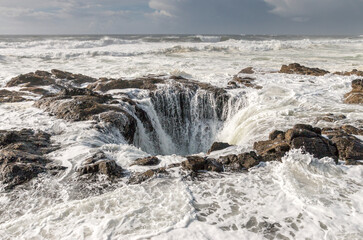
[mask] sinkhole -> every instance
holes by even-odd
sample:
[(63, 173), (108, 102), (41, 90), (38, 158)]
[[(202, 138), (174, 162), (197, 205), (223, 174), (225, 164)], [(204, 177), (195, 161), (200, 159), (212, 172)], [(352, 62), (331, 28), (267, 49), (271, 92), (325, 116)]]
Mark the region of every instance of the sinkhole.
[(210, 91), (198, 88), (196, 89), (169, 86), (157, 90), (150, 93), (148, 101), (143, 101), (139, 106), (144, 111), (144, 115), (138, 117), (138, 128), (134, 140), (134, 145), (146, 152), (153, 155), (170, 155), (174, 154), (181, 155), (188, 155), (207, 151), (216, 139), (226, 120), (238, 110), (241, 106), (241, 101), (229, 95), (226, 91)]

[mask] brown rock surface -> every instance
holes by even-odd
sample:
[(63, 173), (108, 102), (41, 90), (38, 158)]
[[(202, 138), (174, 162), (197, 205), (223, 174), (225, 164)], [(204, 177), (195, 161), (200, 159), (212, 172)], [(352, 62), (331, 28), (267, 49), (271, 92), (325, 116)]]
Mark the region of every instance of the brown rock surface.
[(10, 91), (5, 89), (1, 89), (3, 90), (0, 90), (0, 103), (11, 102), (20, 102), (27, 101), (26, 99), (21, 96), (26, 95), (23, 93), (14, 91)]
[(92, 156), (84, 161), (81, 167), (76, 170), (82, 174), (103, 174), (111, 178), (115, 177), (120, 178), (118, 177), (122, 177), (122, 173), (123, 169), (113, 160), (108, 159), (104, 153), (100, 152), (96, 153)]
[(344, 95), (345, 100), (344, 101), (345, 103), (352, 104), (363, 104), (363, 79), (357, 79), (352, 81), (352, 91)]
[(128, 182), (130, 184), (139, 184), (147, 180), (157, 176), (160, 174), (168, 174), (168, 173), (164, 167), (156, 169), (151, 169), (146, 171), (142, 173), (139, 173), (135, 174), (131, 177), (130, 178)]
[(214, 151), (222, 150), (231, 146), (232, 145), (227, 144), (229, 143), (219, 142), (214, 142), (211, 147), (208, 151), (208, 155), (209, 154)]
[(51, 146), (50, 139), (50, 135), (44, 132), (35, 132), (30, 129), (24, 129), (19, 131), (10, 131), (0, 130), (0, 181), (5, 185), (5, 189), (11, 190), (16, 186), (27, 182), (42, 173), (49, 173), (53, 175), (58, 173), (60, 171), (66, 169), (63, 167), (52, 164), (50, 160), (43, 155), (55, 150), (55, 147)]
[(356, 69), (353, 69), (353, 70), (349, 72), (350, 71), (342, 72), (335, 72), (334, 74), (346, 76), (356, 75), (357, 76), (362, 76), (363, 78), (363, 71), (360, 71)]
[(140, 158), (135, 160), (130, 166), (136, 165), (143, 166), (149, 166), (158, 165), (160, 163), (160, 159), (158, 159), (158, 158), (154, 156), (149, 156), (151, 157)]
[(293, 64), (286, 65), (282, 65), (281, 69), (280, 69), (279, 73), (292, 74), (309, 75), (318, 76), (322, 76), (329, 73), (328, 71), (322, 69), (316, 68), (311, 68), (303, 66), (297, 63), (291, 63)]
[(254, 142), (254, 148), (257, 152), (257, 153), (263, 157), (265, 161), (274, 160), (274, 158), (280, 159), (286, 152), (292, 149), (300, 148), (318, 158), (329, 157), (334, 158), (337, 162), (338, 156), (338, 151), (334, 143), (327, 139), (321, 136), (321, 129), (312, 127), (313, 126), (302, 124), (296, 124), (293, 128), (288, 130), (284, 133), (279, 131), (275, 131), (270, 134), (270, 140), (264, 141)]
[(182, 168), (186, 170), (189, 170), (194, 172), (203, 171), (210, 171), (221, 172), (223, 171), (223, 167), (222, 164), (221, 164), (214, 159), (207, 158), (196, 156), (187, 156), (187, 160), (182, 162)]
[(243, 69), (238, 73), (249, 74), (254, 74), (254, 72), (253, 67), (247, 67)]

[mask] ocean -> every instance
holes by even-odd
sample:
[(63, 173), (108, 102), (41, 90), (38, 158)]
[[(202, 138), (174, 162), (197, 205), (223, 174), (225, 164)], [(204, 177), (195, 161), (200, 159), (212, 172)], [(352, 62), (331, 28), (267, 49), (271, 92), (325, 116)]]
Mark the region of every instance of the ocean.
[[(100, 149), (123, 168), (130, 172), (140, 172), (157, 167), (130, 166), (135, 159), (155, 155), (161, 160), (159, 168), (184, 161), (186, 155), (204, 156), (213, 142), (226, 142), (235, 146), (211, 153), (209, 158), (252, 151), (254, 142), (267, 139), (270, 132), (276, 129), (285, 131), (298, 123), (310, 124), (322, 128), (349, 124), (359, 128), (363, 125), (363, 105), (343, 103), (344, 94), (351, 91), (351, 82), (359, 77), (330, 74), (315, 76), (276, 73), (282, 65), (296, 62), (305, 66), (322, 68), (331, 72), (340, 71), (363, 70), (363, 36), (284, 36), (250, 35), (84, 35), (80, 36), (0, 36), (0, 89), (5, 88), (5, 84), (17, 75), (35, 71), (56, 69), (96, 77), (132, 79), (148, 76), (178, 76), (226, 89), (231, 98), (222, 117), (216, 117), (216, 113), (203, 112), (201, 99), (194, 95), (189, 98), (191, 116), (188, 121), (180, 120), (183, 109), (177, 109), (173, 115), (160, 116), (159, 105), (172, 110), (178, 103), (173, 92), (163, 88), (160, 102), (150, 99), (146, 90), (132, 89), (107, 91), (116, 97), (120, 93), (133, 97), (152, 120), (158, 143), (144, 129), (138, 131), (134, 144), (128, 144), (121, 135), (113, 132), (101, 132), (92, 128), (92, 121), (72, 122), (57, 118), (34, 106), (34, 100), (16, 103), (0, 103), (0, 130), (16, 130), (28, 128), (49, 132), (52, 136), (51, 141), (60, 148), (48, 154), (49, 158), (68, 169), (58, 177), (40, 176), (22, 187), (0, 193), (0, 239), (350, 239), (363, 239), (363, 166), (336, 165), (331, 158), (318, 159), (297, 149), (291, 150), (279, 161), (262, 163), (244, 172), (207, 173), (200, 179), (194, 180), (187, 178), (176, 169), (168, 174), (140, 184), (127, 184), (127, 177), (115, 183), (106, 181), (101, 175), (99, 180), (85, 185), (77, 184), (77, 170), (82, 160)], [(228, 88), (228, 82), (245, 67), (254, 67), (254, 82), (263, 88)], [(335, 122), (319, 121), (319, 118), (328, 114), (347, 116)], [(214, 108), (216, 103), (207, 96), (205, 104)], [(17, 91), (21, 87), (11, 87)]]

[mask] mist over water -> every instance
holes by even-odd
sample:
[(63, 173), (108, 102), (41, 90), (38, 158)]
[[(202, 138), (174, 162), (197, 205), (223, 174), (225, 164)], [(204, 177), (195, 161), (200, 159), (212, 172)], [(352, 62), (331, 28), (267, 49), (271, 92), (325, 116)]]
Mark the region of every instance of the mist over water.
[[(176, 92), (170, 85), (158, 89), (153, 97), (149, 97), (141, 90), (121, 90), (139, 103), (148, 115), (156, 132), (150, 132), (140, 127), (134, 143), (129, 145), (117, 131), (101, 132), (92, 129), (90, 121), (73, 123), (58, 119), (33, 106), (33, 102), (0, 104), (0, 130), (30, 128), (43, 130), (53, 134), (52, 141), (62, 148), (49, 154), (49, 158), (69, 168), (63, 176), (51, 178), (41, 177), (9, 193), (2, 191), (0, 195), (0, 238), (7, 239), (261, 239), (363, 239), (363, 212), (362, 166), (335, 165), (330, 158), (318, 159), (294, 149), (279, 162), (263, 163), (245, 173), (205, 173), (209, 176), (197, 181), (185, 180), (178, 170), (172, 170), (170, 175), (137, 185), (128, 185), (125, 180), (115, 184), (102, 179), (108, 190), (100, 190), (96, 183), (85, 186), (74, 184), (75, 170), (82, 161), (98, 150), (103, 151), (125, 169), (142, 172), (150, 168), (130, 165), (138, 158), (156, 154), (161, 160), (160, 167), (185, 161), (184, 155), (197, 154), (204, 156), (213, 141), (227, 142), (236, 146), (212, 153), (210, 157), (251, 151), (253, 142), (266, 139), (273, 129), (286, 130), (299, 122), (321, 127), (331, 127), (348, 124), (358, 127), (363, 123), (363, 105), (345, 105), (342, 100), (345, 93), (351, 91), (351, 82), (357, 76), (341, 76), (329, 74), (320, 77), (299, 75), (288, 75), (275, 73), (284, 64), (295, 62), (311, 67), (318, 67), (332, 71), (363, 70), (363, 38), (358, 36), (253, 36), (245, 35), (224, 36), (214, 35), (112, 35), (108, 36), (0, 36), (0, 88), (17, 75), (38, 70), (56, 69), (98, 77), (107, 77), (128, 79), (152, 74), (181, 76), (225, 88), (230, 80), (243, 68), (250, 66), (255, 68), (254, 81), (263, 89), (243, 88), (225, 90), (230, 99), (225, 101), (221, 112), (216, 112), (217, 98), (205, 92), (185, 90)], [(343, 114), (348, 117), (335, 123), (316, 121), (318, 117), (328, 113)], [(111, 95), (119, 92), (110, 90)]]

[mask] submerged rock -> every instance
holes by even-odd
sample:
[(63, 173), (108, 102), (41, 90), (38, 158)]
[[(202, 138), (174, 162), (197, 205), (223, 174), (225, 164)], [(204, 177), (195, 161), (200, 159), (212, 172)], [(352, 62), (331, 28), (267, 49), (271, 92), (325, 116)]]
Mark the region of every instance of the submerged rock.
[(26, 95), (23, 93), (14, 91), (10, 91), (5, 89), (1, 89), (3, 90), (0, 90), (0, 103), (11, 102), (20, 102), (27, 101), (27, 99), (26, 99), (21, 96)]
[(214, 159), (196, 156), (187, 156), (187, 160), (182, 162), (182, 168), (185, 170), (189, 170), (194, 172), (203, 171), (209, 171), (222, 172), (223, 170), (223, 165)]
[(162, 168), (152, 169), (146, 171), (142, 173), (137, 173), (130, 177), (129, 181), (127, 182), (130, 184), (139, 184), (150, 179), (159, 175), (164, 175), (169, 173), (165, 170), (167, 169), (163, 167)]
[(103, 174), (111, 178), (117, 177), (116, 178), (122, 177), (122, 173), (123, 169), (113, 160), (108, 159), (104, 153), (102, 152), (98, 152), (83, 162), (81, 167), (76, 170), (78, 172), (83, 175), (86, 174)]
[(270, 140), (264, 141), (254, 142), (254, 148), (257, 152), (260, 155), (266, 160), (281, 159), (281, 157), (285, 155), (285, 153), (291, 149), (297, 149), (301, 148), (306, 152), (311, 154), (315, 157), (320, 158), (327, 157), (331, 157), (337, 161), (338, 157), (338, 152), (337, 148), (333, 142), (325, 138), (321, 134), (321, 129), (312, 127), (311, 125), (300, 124), (296, 124), (293, 128), (288, 130), (285, 132), (275, 131), (270, 134)]
[(135, 160), (130, 166), (136, 165), (143, 166), (149, 166), (158, 165), (160, 163), (160, 159), (154, 156), (149, 156), (151, 157), (140, 158)]
[(349, 72), (350, 71), (340, 72), (336, 72), (333, 74), (345, 76), (349, 76), (353, 75), (362, 76), (363, 78), (363, 71), (360, 71), (356, 69), (353, 69), (353, 70)]
[(208, 151), (207, 153), (209, 154), (214, 151), (222, 150), (231, 146), (233, 146), (228, 144), (229, 143), (219, 142), (214, 142), (211, 147)]
[(346, 119), (346, 116), (342, 114), (337, 115), (333, 114), (329, 113), (331, 114), (327, 114), (323, 116), (317, 118), (317, 122), (318, 121), (335, 122)]
[(0, 181), (5, 185), (5, 189), (12, 189), (16, 186), (27, 182), (42, 173), (49, 173), (53, 175), (66, 168), (54, 164), (43, 155), (55, 150), (55, 147), (51, 146), (50, 139), (50, 135), (42, 131), (36, 132), (30, 129), (24, 129), (19, 131), (8, 131), (0, 130)]
[(227, 84), (232, 85), (233, 85), (237, 87), (238, 85), (242, 85), (246, 87), (258, 89), (262, 89), (262, 86), (260, 86), (254, 83), (255, 79), (255, 78), (239, 76), (240, 75), (236, 75), (235, 77), (234, 75), (233, 81), (232, 81)]
[(329, 73), (329, 71), (317, 68), (311, 68), (303, 66), (297, 63), (292, 63), (288, 65), (282, 65), (281, 69), (280, 69), (279, 73), (292, 74), (309, 75), (318, 76), (322, 76)]
[(249, 74), (254, 74), (254, 72), (253, 67), (247, 67), (243, 69), (238, 73)]
[(352, 91), (344, 95), (345, 100), (344, 101), (345, 103), (352, 104), (363, 104), (363, 79), (357, 79), (352, 81)]
[(263, 159), (262, 157), (257, 155), (256, 152), (252, 151), (250, 152), (244, 153), (236, 155), (234, 154), (219, 157), (218, 162), (222, 163), (227, 171), (239, 171), (244, 169), (248, 169), (255, 166), (259, 164)]

